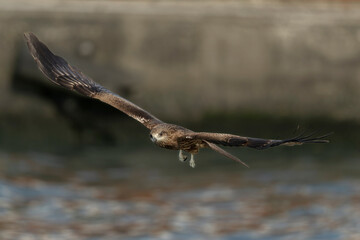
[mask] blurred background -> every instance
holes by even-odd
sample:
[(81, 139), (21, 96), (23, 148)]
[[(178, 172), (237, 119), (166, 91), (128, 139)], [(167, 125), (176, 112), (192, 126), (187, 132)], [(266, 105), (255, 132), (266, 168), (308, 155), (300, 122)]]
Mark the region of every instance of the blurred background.
[[(13, 1), (0, 0), (0, 238), (25, 240), (82, 239), (86, 240), (105, 239), (195, 239), (250, 239), (360, 239), (360, 153), (358, 149), (360, 138), (360, 4), (356, 1), (276, 1), (254, 0), (230, 1), (102, 1), (98, 0), (58, 1), (53, 0)], [(86, 98), (56, 86), (44, 78), (28, 53), (23, 37), (23, 32), (33, 32), (55, 52), (106, 87), (146, 109), (163, 120), (182, 125), (195, 131), (211, 131), (265, 138), (288, 138), (305, 131), (333, 132), (330, 144), (309, 145), (291, 148), (281, 147), (262, 151), (242, 148), (226, 149), (250, 165), (249, 169), (205, 148), (196, 158), (197, 167), (193, 169), (177, 160), (178, 152), (157, 148), (148, 140), (148, 130), (122, 113), (98, 101)]]

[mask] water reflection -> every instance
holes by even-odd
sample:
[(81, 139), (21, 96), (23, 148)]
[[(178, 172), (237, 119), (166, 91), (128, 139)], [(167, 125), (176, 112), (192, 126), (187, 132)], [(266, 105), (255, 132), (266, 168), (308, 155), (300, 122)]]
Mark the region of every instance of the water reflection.
[[(38, 154), (16, 154), (2, 151), (1, 156), (2, 173), (0, 183), (0, 239), (161, 239), (344, 239), (359, 239), (360, 199), (360, 177), (348, 174), (350, 162), (342, 167), (329, 164), (321, 164), (310, 161), (302, 165), (291, 163), (284, 167), (265, 168), (260, 166), (244, 170), (225, 165), (193, 171), (176, 160), (170, 163), (179, 168), (184, 167), (184, 171), (161, 170), (164, 163), (158, 160), (159, 165), (152, 165), (111, 168), (94, 168), (90, 166), (74, 169), (69, 161), (62, 156)], [(149, 156), (144, 148), (148, 161), (155, 161), (160, 158), (161, 151)], [(144, 159), (144, 153), (139, 152), (131, 155), (131, 159)], [(298, 156), (293, 163), (304, 160), (304, 156)], [(358, 164), (353, 163), (351, 168), (358, 168)]]

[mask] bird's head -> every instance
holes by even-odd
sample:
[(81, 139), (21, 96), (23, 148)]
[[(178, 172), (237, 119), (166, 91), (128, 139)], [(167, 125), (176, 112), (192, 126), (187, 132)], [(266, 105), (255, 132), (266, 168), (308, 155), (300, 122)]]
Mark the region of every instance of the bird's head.
[(157, 144), (163, 143), (167, 141), (169, 136), (168, 132), (164, 128), (160, 127), (154, 127), (151, 131), (149, 136), (150, 136), (151, 141)]

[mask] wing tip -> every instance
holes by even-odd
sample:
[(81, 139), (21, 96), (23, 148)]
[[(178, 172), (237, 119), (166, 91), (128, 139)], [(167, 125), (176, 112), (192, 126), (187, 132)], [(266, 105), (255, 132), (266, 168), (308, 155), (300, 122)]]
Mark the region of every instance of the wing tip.
[(323, 139), (333, 134), (335, 133), (333, 132), (318, 136), (313, 136), (318, 132), (313, 132), (313, 133), (306, 135), (303, 133), (296, 137), (291, 139), (283, 140), (282, 143), (280, 141), (280, 145), (290, 146), (301, 145), (307, 143), (330, 143), (330, 140), (326, 139)]
[(24, 34), (23, 34), (25, 39), (27, 40), (31, 40), (30, 39), (35, 37), (36, 38), (35, 34), (34, 34), (31, 32), (24, 32)]
[(24, 35), (25, 40), (29, 50), (30, 50), (31, 55), (35, 56), (34, 55), (35, 50), (34, 47), (34, 42), (38, 42), (39, 41), (35, 35), (31, 32), (25, 32)]
[(32, 45), (33, 47), (36, 43), (40, 42), (39, 40), (34, 33), (30, 32), (24, 32), (24, 35), (23, 33), (26, 42), (30, 50), (32, 50)]
[(32, 35), (35, 35), (31, 32), (24, 32), (23, 34), (26, 41), (29, 41), (30, 40)]

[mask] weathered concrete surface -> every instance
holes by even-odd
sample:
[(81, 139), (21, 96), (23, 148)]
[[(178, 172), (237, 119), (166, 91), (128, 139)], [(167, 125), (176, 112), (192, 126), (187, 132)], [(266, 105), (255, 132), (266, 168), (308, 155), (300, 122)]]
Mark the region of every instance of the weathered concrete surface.
[(31, 77), (52, 89), (57, 87), (40, 79), (42, 77), (27, 53), (22, 38), (22, 32), (33, 31), (57, 53), (66, 58), (96, 80), (113, 91), (121, 93), (158, 116), (170, 119), (198, 117), (207, 112), (226, 111), (247, 111), (302, 116), (327, 116), (340, 119), (360, 119), (360, 6), (356, 4), (302, 4), (219, 2), (161, 2), (69, 1), (0, 1), (0, 46), (2, 53), (0, 57), (1, 113), (29, 111), (40, 114), (52, 114), (52, 107), (43, 100), (32, 97), (11, 86), (15, 76)]

